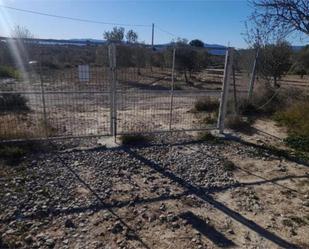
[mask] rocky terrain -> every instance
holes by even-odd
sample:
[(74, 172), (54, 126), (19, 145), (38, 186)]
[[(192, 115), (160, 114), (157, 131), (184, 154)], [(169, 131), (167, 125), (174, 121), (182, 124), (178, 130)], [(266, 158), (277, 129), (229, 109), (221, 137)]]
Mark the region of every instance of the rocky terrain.
[(281, 156), (274, 155), (271, 151), (233, 141), (211, 142), (199, 142), (189, 135), (172, 134), (156, 136), (149, 145), (138, 147), (120, 147), (116, 148), (92, 147), (94, 140), (89, 141), (53, 142), (53, 149), (26, 155), (18, 164), (10, 165), (5, 161), (1, 161), (0, 174), (0, 248), (152, 248), (219, 248), (224, 247), (247, 248), (309, 248), (309, 184), (308, 165), (293, 162)]

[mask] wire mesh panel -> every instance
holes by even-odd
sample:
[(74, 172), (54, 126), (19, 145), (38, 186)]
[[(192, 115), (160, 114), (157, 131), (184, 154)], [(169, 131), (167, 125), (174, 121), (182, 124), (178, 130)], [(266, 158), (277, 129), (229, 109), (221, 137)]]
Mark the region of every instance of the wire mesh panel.
[[(70, 47), (49, 47), (48, 52), (44, 46), (38, 46), (30, 49), (37, 52), (29, 55), (31, 61), (23, 61), (18, 77), (1, 81), (0, 97), (1, 139), (7, 140), (16, 139), (24, 139), (53, 137), (77, 137), (99, 135), (106, 135), (110, 134), (110, 71), (108, 60), (107, 46), (77, 48), (74, 46)], [(79, 53), (75, 62), (72, 55), (57, 61), (56, 59), (63, 54), (70, 53), (77, 49)], [(93, 51), (97, 51), (99, 57), (95, 64), (92, 58), (88, 58)], [(57, 52), (61, 52), (61, 55), (57, 56)], [(84, 53), (87, 57), (80, 56)], [(54, 50), (52, 55), (50, 50)]]
[(193, 92), (177, 91), (177, 89), (174, 93), (172, 109), (171, 130), (191, 130), (210, 129), (214, 129), (216, 126), (218, 114), (219, 105), (220, 91), (209, 91)]
[(140, 91), (132, 91), (130, 92), (126, 91), (118, 92), (117, 95), (118, 102), (117, 105), (117, 121), (118, 133), (142, 132), (163, 131), (169, 131), (169, 111), (170, 95), (168, 91)]
[(151, 132), (175, 130), (190, 130), (214, 128), (216, 126), (219, 104), (219, 99), (222, 86), (222, 74), (224, 66), (224, 57), (210, 59), (211, 55), (205, 49), (186, 46), (177, 47), (174, 53), (174, 47), (168, 47), (161, 50), (153, 50), (146, 46), (136, 45), (132, 46), (126, 45), (117, 45), (117, 133)]

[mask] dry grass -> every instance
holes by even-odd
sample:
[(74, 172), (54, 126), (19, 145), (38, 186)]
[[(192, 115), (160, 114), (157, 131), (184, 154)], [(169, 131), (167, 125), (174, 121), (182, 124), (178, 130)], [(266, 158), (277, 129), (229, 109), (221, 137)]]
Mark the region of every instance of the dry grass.
[(5, 66), (0, 66), (0, 78), (11, 78), (20, 79), (20, 73), (15, 69), (11, 67)]
[(1, 122), (0, 131), (0, 140), (13, 140), (20, 139), (27, 140), (37, 138), (41, 138), (46, 136), (52, 136), (57, 130), (49, 124), (45, 125), (42, 120), (33, 120), (32, 116), (27, 115), (19, 114), (21, 115), (16, 114), (16, 115), (12, 114), (0, 115), (0, 124)]
[(218, 111), (219, 105), (219, 101), (209, 97), (204, 97), (206, 98), (200, 99), (195, 103), (194, 107), (194, 111), (199, 112), (214, 112)]
[(309, 102), (308, 100), (304, 102), (298, 102), (290, 106), (283, 111), (279, 111), (275, 114), (274, 119), (281, 125), (285, 125), (288, 129), (289, 134), (286, 140), (285, 140), (287, 144), (293, 148), (304, 151), (309, 151)]

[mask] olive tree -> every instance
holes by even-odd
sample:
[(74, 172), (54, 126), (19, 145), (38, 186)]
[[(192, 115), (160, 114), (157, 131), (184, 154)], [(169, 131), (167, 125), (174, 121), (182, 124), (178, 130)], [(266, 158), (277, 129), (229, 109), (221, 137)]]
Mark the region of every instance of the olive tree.
[(201, 40), (197, 39), (193, 39), (195, 40), (191, 40), (189, 43), (190, 46), (197, 47), (202, 47), (203, 49), (204, 45), (204, 44)]
[(292, 51), (291, 47), (286, 41), (280, 41), (275, 44), (268, 44), (261, 48), (259, 57), (258, 62), (258, 73), (263, 77), (269, 81), (273, 79), (275, 87), (281, 87), (278, 83), (278, 79), (279, 79), (286, 73), (287, 73), (291, 65), (291, 57)]
[(136, 43), (138, 39), (138, 35), (135, 31), (131, 30), (129, 30), (126, 34), (126, 39), (128, 43)]
[(105, 31), (103, 36), (105, 40), (106, 39), (109, 42), (119, 42), (123, 41), (124, 37), (124, 33), (125, 29), (122, 27), (112, 27), (114, 28), (110, 31)]

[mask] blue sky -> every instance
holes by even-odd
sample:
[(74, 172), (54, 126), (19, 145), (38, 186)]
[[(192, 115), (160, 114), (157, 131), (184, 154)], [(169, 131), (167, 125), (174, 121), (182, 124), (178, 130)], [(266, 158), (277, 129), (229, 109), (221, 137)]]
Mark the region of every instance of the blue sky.
[[(42, 12), (46, 13), (107, 22), (151, 25), (152, 22), (157, 26), (179, 37), (186, 38), (190, 40), (196, 38), (200, 39), (207, 43), (213, 43), (225, 45), (229, 44), (238, 48), (246, 46), (241, 33), (244, 32), (244, 22), (251, 11), (251, 9), (246, 0), (196, 1), (120, 1), (44, 0), (0, 0), (0, 4), (18, 8)], [(89, 38), (102, 39), (104, 31), (111, 29), (114, 25), (105, 25), (101, 24), (85, 23), (42, 16), (5, 9), (0, 7), (0, 23), (0, 35), (7, 36), (9, 32), (8, 26), (21, 25), (26, 27), (33, 33), (35, 37), (42, 38), (68, 39), (73, 38)], [(127, 29), (135, 29), (139, 35), (139, 40), (148, 43), (151, 41), (151, 27), (124, 27)], [(163, 43), (171, 41), (174, 37), (157, 29), (155, 31), (155, 43)], [(295, 37), (289, 39), (293, 44), (298, 45), (306, 43)]]

